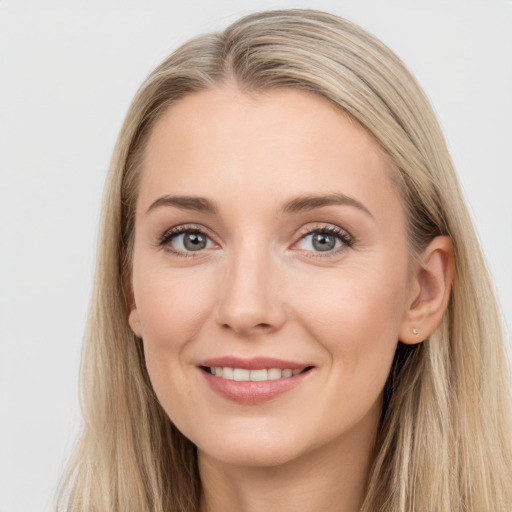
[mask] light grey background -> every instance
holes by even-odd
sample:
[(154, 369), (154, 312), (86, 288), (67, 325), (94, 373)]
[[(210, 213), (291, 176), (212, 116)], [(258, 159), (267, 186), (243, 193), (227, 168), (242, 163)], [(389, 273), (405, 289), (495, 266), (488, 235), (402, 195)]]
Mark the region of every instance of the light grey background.
[(508, 327), (512, 325), (512, 207), (510, 203), (512, 185), (512, 0), (321, 1), (221, 0), (156, 1), (130, 0), (47, 1), (0, 0), (0, 512), (49, 511), (55, 487), (80, 423), (77, 386), (80, 350), (92, 279), (99, 207), (104, 178), (115, 139), (130, 101), (141, 81), (172, 49), (195, 34), (222, 28), (239, 16), (256, 10), (284, 7), (311, 7), (327, 10), (357, 22), (387, 43), (408, 65), (424, 87), (440, 118), (487, 258)]

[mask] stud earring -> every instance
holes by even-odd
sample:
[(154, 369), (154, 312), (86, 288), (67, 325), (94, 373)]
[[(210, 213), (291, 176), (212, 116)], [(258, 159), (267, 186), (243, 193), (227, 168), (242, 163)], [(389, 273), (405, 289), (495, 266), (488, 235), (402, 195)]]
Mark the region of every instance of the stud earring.
[(415, 337), (419, 337), (419, 334), (417, 329), (415, 328), (412, 329), (412, 333), (413, 333)]

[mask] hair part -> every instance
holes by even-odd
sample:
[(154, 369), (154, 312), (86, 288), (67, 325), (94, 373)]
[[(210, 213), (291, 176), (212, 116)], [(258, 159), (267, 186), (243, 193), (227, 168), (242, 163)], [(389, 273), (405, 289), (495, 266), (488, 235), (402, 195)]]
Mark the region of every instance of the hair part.
[(191, 93), (232, 83), (249, 94), (290, 87), (322, 96), (365, 128), (393, 161), (395, 181), (404, 203), (412, 254), (418, 254), (437, 235), (449, 235), (454, 245), (455, 273), (451, 299), (442, 322), (430, 338), (411, 350), (399, 344), (385, 392), (386, 399), (376, 452), (362, 511), (403, 512), (414, 510), (505, 511), (512, 502), (512, 458), (510, 414), (509, 376), (498, 310), (486, 268), (441, 131), (428, 100), (403, 64), (385, 45), (355, 25), (336, 16), (312, 10), (288, 10), (251, 14), (219, 33), (200, 36), (183, 45), (153, 71), (140, 88), (128, 112), (115, 149), (105, 193), (94, 290), (84, 348), (81, 385), (84, 428), (60, 495), (70, 511), (137, 512), (198, 511), (200, 488), (195, 448), (172, 424), (154, 394), (145, 365), (142, 346), (127, 324), (131, 298), (129, 289), (138, 184), (147, 141), (156, 122), (170, 106)]

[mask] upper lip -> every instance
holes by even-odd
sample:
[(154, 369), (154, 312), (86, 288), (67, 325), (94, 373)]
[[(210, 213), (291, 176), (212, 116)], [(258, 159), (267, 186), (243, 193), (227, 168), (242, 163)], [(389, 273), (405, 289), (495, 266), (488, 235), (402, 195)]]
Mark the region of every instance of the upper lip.
[(224, 356), (208, 359), (203, 361), (197, 366), (210, 367), (227, 367), (253, 370), (274, 368), (281, 369), (302, 369), (313, 365), (269, 357), (263, 357), (243, 358), (232, 356)]

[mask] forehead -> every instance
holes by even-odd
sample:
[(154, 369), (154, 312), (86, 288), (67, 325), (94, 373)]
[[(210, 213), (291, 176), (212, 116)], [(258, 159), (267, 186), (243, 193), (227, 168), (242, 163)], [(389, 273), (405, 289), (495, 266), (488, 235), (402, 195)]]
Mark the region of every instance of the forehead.
[(394, 171), (390, 160), (375, 140), (354, 120), (326, 100), (314, 94), (291, 89), (274, 90), (255, 94), (247, 94), (232, 85), (194, 93), (180, 100), (168, 109), (155, 125), (146, 146), (140, 184), (139, 206), (149, 205), (157, 196), (167, 193), (189, 195), (216, 196), (220, 200), (228, 199), (225, 194), (231, 190), (230, 201), (235, 197), (249, 203), (256, 197), (281, 202), (294, 195), (330, 193), (334, 190), (372, 202), (374, 207), (385, 209), (390, 207), (390, 201), (396, 203), (400, 200), (390, 177)]

